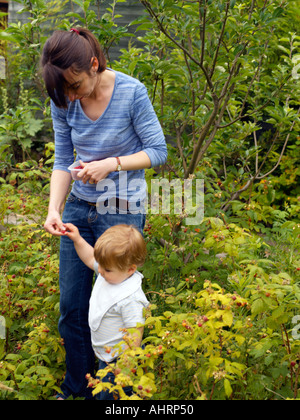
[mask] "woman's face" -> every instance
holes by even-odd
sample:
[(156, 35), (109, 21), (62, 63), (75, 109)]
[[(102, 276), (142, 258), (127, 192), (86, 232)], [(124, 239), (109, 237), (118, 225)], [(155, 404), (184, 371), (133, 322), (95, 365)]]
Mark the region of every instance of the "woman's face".
[(93, 58), (93, 65), (89, 74), (85, 72), (79, 73), (75, 73), (71, 68), (67, 69), (64, 73), (64, 77), (66, 81), (66, 88), (65, 92), (71, 102), (77, 100), (81, 100), (85, 98), (90, 97), (94, 92), (99, 80), (97, 71), (99, 67), (98, 60), (95, 58)]

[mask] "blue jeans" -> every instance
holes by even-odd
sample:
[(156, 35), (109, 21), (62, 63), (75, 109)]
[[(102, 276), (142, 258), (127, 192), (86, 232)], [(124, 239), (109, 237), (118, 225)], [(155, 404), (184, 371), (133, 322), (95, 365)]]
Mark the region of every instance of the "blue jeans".
[[(72, 241), (66, 237), (61, 237), (60, 252), (60, 310), (59, 331), (61, 336), (64, 340), (66, 353), (66, 376), (61, 388), (63, 394), (67, 399), (71, 394), (74, 398), (79, 397), (92, 398), (90, 389), (87, 389), (87, 382), (85, 378), (86, 373), (94, 374), (95, 366), (95, 358), (91, 343), (90, 331), (88, 321), (89, 300), (91, 295), (94, 273), (79, 259)], [(76, 197), (71, 193), (67, 200), (62, 219), (64, 223), (71, 223), (78, 227), (81, 236), (93, 247), (97, 240), (108, 228), (120, 224), (135, 225), (142, 233), (145, 225), (145, 214), (113, 214), (99, 215), (95, 207)]]

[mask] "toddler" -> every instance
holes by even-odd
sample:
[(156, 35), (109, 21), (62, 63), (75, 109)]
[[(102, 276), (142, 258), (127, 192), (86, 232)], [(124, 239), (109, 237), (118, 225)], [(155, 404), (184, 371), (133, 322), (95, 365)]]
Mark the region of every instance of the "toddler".
[[(64, 224), (66, 230), (65, 234), (73, 241), (78, 255), (87, 266), (95, 271), (98, 277), (94, 287), (90, 301), (89, 316), (89, 324), (91, 331), (92, 346), (99, 361), (99, 369), (105, 369), (108, 363), (114, 363), (120, 354), (113, 347), (123, 341), (124, 329), (135, 329), (131, 336), (136, 346), (141, 347), (144, 328), (137, 328), (137, 324), (145, 324), (144, 309), (149, 303), (142, 289), (142, 275), (136, 269), (144, 264), (147, 252), (145, 242), (141, 234), (134, 226), (118, 225), (108, 229), (98, 240), (94, 248), (82, 238), (77, 227), (71, 224)], [(114, 399), (113, 394), (107, 392), (103, 392), (96, 397), (101, 400)], [(113, 373), (102, 381), (107, 382), (114, 382)], [(123, 389), (127, 395), (131, 395), (132, 389)]]

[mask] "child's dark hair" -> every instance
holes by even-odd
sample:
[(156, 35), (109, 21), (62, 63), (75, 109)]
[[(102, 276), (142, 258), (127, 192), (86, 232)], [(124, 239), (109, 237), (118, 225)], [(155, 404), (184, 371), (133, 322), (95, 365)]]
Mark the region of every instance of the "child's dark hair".
[(47, 41), (44, 47), (41, 62), (43, 76), (48, 94), (57, 106), (61, 108), (67, 108), (67, 101), (65, 92), (66, 82), (63, 74), (65, 70), (71, 68), (74, 73), (78, 73), (85, 72), (89, 74), (93, 64), (93, 57), (97, 58), (99, 63), (98, 73), (103, 73), (106, 69), (106, 59), (98, 41), (94, 35), (88, 30), (84, 28), (77, 28), (76, 30), (66, 31), (56, 31)]

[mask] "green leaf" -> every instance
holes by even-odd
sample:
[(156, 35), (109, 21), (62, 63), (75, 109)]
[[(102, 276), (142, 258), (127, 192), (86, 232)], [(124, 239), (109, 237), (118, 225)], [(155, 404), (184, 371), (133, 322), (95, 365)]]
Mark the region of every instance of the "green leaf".
[(229, 311), (225, 312), (224, 313), (222, 316), (223, 321), (226, 326), (231, 327), (233, 323), (233, 314)]
[(228, 398), (232, 395), (233, 391), (229, 380), (227, 379), (225, 379), (224, 382), (224, 386), (226, 395)]
[(3, 31), (1, 31), (0, 34), (0, 40), (16, 43), (18, 42), (14, 36), (7, 33)]
[(260, 298), (256, 300), (255, 300), (253, 304), (251, 309), (254, 316), (260, 314), (264, 311), (264, 303), (262, 299)]

